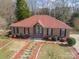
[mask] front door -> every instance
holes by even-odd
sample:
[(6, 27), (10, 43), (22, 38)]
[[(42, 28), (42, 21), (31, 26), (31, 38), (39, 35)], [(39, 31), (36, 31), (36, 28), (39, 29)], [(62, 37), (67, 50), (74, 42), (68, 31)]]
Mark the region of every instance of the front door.
[(34, 27), (35, 37), (42, 37), (43, 33), (43, 29), (41, 25), (40, 24), (36, 24)]

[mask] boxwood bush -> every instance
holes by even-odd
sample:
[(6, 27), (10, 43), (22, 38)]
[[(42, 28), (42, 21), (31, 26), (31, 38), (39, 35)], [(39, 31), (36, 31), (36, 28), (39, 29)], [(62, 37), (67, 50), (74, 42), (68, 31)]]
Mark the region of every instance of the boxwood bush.
[(69, 37), (68, 39), (67, 37), (67, 42), (69, 46), (72, 46), (76, 44), (76, 42), (75, 38)]

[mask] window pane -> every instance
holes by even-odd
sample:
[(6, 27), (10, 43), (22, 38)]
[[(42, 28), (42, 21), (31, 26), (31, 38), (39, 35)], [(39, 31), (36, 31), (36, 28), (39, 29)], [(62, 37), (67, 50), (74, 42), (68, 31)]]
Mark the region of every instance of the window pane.
[(15, 34), (15, 27), (12, 27), (13, 34)]
[(17, 29), (17, 33), (19, 33), (19, 28), (17, 26), (16, 31)]
[(65, 29), (61, 29), (61, 35), (60, 33), (61, 37), (63, 37), (65, 36)]
[(48, 36), (52, 35), (52, 30), (53, 29), (49, 28), (47, 30), (47, 35), (50, 35)]

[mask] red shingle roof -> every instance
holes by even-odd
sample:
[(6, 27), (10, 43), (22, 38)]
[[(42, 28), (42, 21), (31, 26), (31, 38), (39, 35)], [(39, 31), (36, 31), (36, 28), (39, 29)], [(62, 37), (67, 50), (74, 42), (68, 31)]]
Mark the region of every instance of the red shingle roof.
[(34, 15), (36, 16), (31, 16), (31, 17), (18, 22), (11, 25), (13, 27), (31, 27), (37, 23), (38, 23), (44, 27), (47, 28), (64, 28), (68, 29), (69, 28), (70, 30), (70, 27), (66, 24), (64, 22), (60, 21), (53, 17), (46, 15)]

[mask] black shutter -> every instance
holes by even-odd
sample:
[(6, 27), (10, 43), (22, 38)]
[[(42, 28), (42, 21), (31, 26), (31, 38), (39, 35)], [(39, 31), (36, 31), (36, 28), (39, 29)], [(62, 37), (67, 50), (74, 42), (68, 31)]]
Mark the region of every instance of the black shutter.
[(48, 34), (48, 27), (47, 29), (47, 36)]
[(53, 29), (51, 27), (51, 35), (53, 35)]
[(60, 30), (60, 38), (61, 36), (61, 28)]

